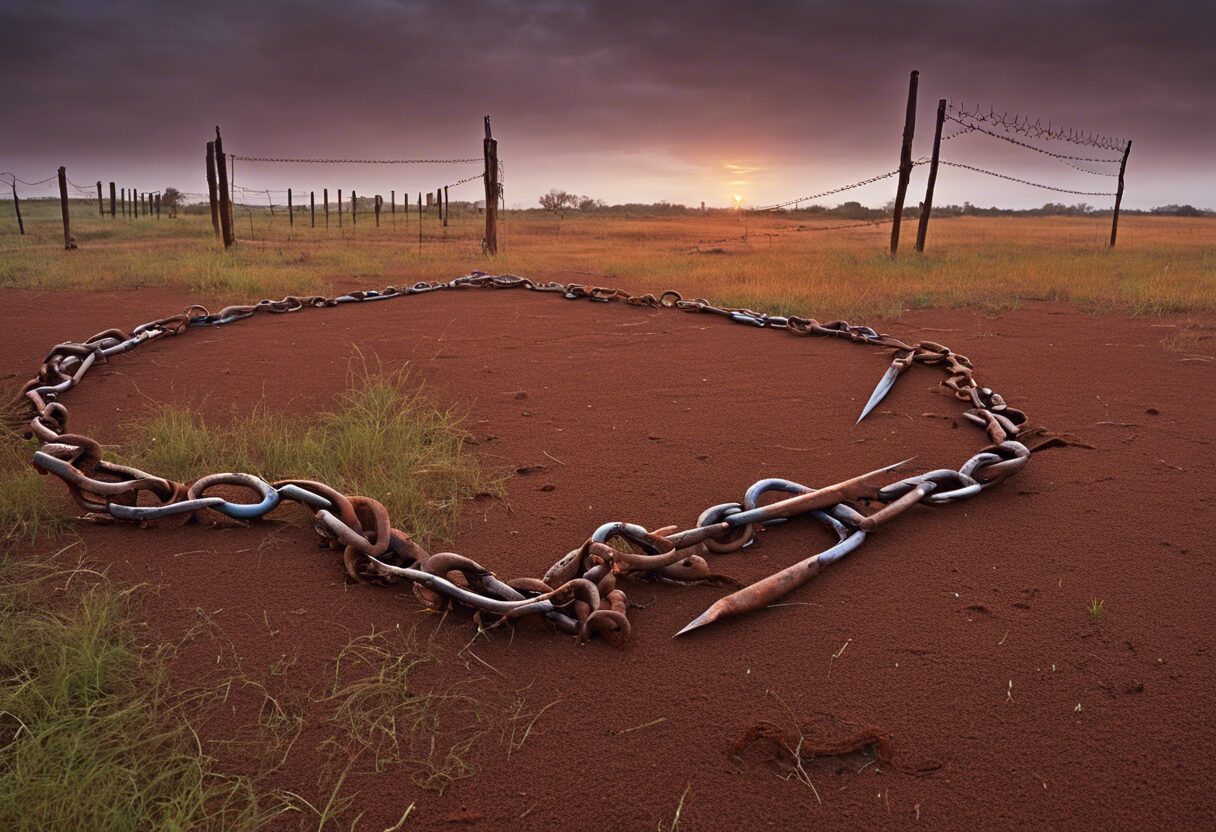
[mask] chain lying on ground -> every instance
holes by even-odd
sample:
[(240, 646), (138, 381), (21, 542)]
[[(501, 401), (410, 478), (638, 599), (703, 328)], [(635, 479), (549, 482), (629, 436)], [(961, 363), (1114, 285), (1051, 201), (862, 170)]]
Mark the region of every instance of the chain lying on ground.
[[(685, 300), (677, 293), (633, 295), (619, 289), (532, 281), (523, 277), (475, 272), (448, 282), (421, 282), (409, 287), (356, 292), (334, 298), (294, 297), (224, 308), (214, 315), (200, 305), (125, 332), (109, 328), (83, 341), (53, 346), (36, 376), (22, 390), (22, 403), (32, 408), (31, 432), (42, 444), (32, 460), (39, 469), (59, 477), (90, 520), (144, 524), (169, 517), (195, 522), (209, 511), (240, 520), (261, 519), (285, 501), (298, 503), (312, 513), (315, 530), (323, 545), (339, 552), (349, 578), (385, 586), (406, 579), (423, 605), (439, 608), (455, 602), (472, 608), (479, 623), (497, 627), (528, 615), (538, 615), (582, 641), (596, 635), (622, 646), (630, 636), (627, 597), (619, 586), (622, 579), (691, 583), (716, 581), (706, 557), (739, 550), (752, 542), (760, 530), (806, 513), (833, 530), (840, 541), (834, 546), (720, 600), (680, 632), (766, 606), (817, 574), (821, 569), (855, 549), (873, 532), (916, 504), (940, 505), (966, 499), (1004, 480), (1024, 467), (1030, 451), (1016, 439), (1025, 414), (1007, 406), (1001, 396), (975, 382), (970, 361), (933, 341), (910, 344), (863, 326), (716, 306), (704, 299)], [(542, 578), (503, 580), (474, 560), (451, 552), (428, 554), (402, 530), (393, 527), (386, 508), (373, 497), (344, 495), (324, 483), (302, 480), (269, 482), (249, 473), (214, 473), (186, 484), (105, 460), (99, 442), (68, 430), (68, 410), (61, 400), (95, 364), (157, 340), (200, 328), (223, 326), (262, 313), (282, 313), (474, 288), (519, 288), (568, 298), (717, 315), (738, 323), (803, 336), (833, 337), (894, 350), (895, 358), (866, 406), (862, 419), (911, 365), (939, 368), (947, 377), (942, 383), (971, 406), (963, 415), (985, 431), (991, 442), (956, 469), (939, 469), (880, 485), (903, 462), (819, 489), (782, 479), (764, 479), (749, 487), (741, 500), (708, 507), (690, 529), (668, 526), (653, 530), (628, 522), (603, 523), (582, 545), (558, 560)], [(251, 494), (253, 502), (233, 502), (212, 492), (218, 488)], [(784, 498), (761, 505), (765, 496), (777, 494)]]

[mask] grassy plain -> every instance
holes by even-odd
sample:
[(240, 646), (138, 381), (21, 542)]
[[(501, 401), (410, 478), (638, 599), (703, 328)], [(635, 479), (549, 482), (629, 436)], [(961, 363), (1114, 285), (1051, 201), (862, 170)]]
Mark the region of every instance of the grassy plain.
[(0, 287), (63, 289), (180, 287), (211, 302), (227, 301), (451, 277), (476, 268), (651, 290), (673, 288), (728, 304), (826, 317), (897, 316), (903, 309), (927, 306), (1009, 308), (1031, 299), (1064, 299), (1094, 310), (1142, 314), (1216, 310), (1216, 219), (1124, 216), (1117, 250), (1106, 249), (1109, 219), (1066, 217), (1004, 218), (965, 217), (933, 219), (926, 255), (912, 252), (915, 222), (904, 223), (904, 253), (894, 260), (886, 255), (889, 224), (831, 230), (852, 223), (808, 214), (711, 213), (676, 217), (634, 217), (608, 213), (572, 214), (562, 219), (537, 211), (507, 211), (502, 219), (499, 256), (487, 259), (480, 251), (482, 217), (469, 208), (454, 210), (447, 230), (430, 213), (423, 218), (420, 246), (418, 214), (383, 214), (378, 229), (369, 213), (352, 225), (348, 212), (340, 229), (333, 213), (328, 227), (309, 228), (307, 213), (298, 210), (293, 228), (280, 208), (273, 217), (266, 208), (238, 211), (238, 247), (226, 253), (216, 245), (207, 214), (191, 213), (172, 219), (98, 217), (95, 203), (73, 203), (78, 251), (64, 252), (57, 203), (48, 200), (23, 202), (27, 236), (18, 237), (11, 202), (0, 203)]

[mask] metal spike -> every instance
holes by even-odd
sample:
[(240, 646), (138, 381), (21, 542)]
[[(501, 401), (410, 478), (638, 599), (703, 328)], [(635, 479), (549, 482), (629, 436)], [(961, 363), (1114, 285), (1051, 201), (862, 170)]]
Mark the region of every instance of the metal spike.
[(883, 399), (893, 386), (904, 366), (901, 362), (896, 361), (884, 373), (863, 409), (855, 424), (859, 424)]

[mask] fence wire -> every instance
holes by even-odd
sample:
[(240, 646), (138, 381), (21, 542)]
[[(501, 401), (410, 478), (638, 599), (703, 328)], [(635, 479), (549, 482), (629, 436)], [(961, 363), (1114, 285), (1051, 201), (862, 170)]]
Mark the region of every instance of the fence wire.
[[(1008, 112), (997, 113), (991, 106), (986, 114), (980, 107), (970, 110), (961, 102), (956, 106), (950, 101), (948, 106), (951, 119), (979, 129), (978, 124), (990, 124), (1006, 132), (1025, 136), (1029, 138), (1062, 141), (1083, 146), (1089, 146), (1119, 152), (1126, 150), (1127, 140), (1056, 125), (1050, 121), (1044, 126), (1041, 118), (1031, 121), (1029, 116), (1014, 114), (1011, 118)], [(1083, 161), (1110, 161), (1097, 159)]]
[(1062, 188), (1026, 180), (959, 162), (940, 160), (938, 164), (969, 170), (1002, 179), (1046, 190), (1077, 195), (1115, 197), (1115, 192), (1089, 192)]

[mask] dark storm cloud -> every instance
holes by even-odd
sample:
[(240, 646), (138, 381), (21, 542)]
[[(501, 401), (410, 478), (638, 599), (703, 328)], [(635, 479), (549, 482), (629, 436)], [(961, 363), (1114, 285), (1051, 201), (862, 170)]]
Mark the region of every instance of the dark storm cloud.
[(669, 178), (732, 163), (768, 171), (772, 196), (798, 195), (801, 179), (782, 184), (779, 170), (877, 171), (894, 167), (909, 68), (922, 71), (918, 153), (926, 150), (936, 98), (974, 101), (1136, 140), (1136, 171), (1167, 189), (1177, 183), (1180, 201), (1203, 201), (1201, 193), (1216, 188), (1212, 162), (1216, 155), (1216, 5), (1179, 2), (712, 2), (389, 2), (98, 2), (7, 4), (2, 11), (0, 167), (40, 170), (66, 161), (89, 167), (142, 166), (194, 176), (210, 125), (222, 123), (231, 148), (250, 155), (477, 155), (480, 115), (491, 112), (515, 181), (540, 184), (546, 167), (577, 178), (580, 191), (609, 186), (616, 176), (654, 184), (644, 198), (671, 196)]

